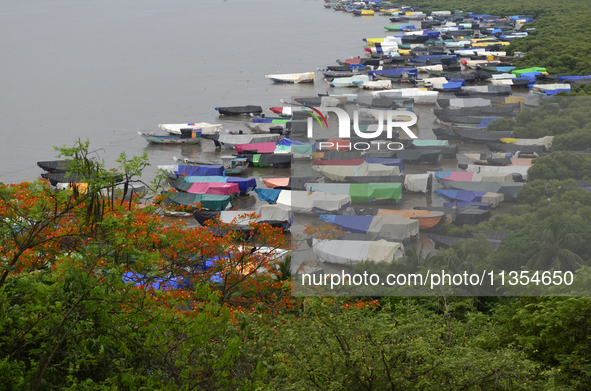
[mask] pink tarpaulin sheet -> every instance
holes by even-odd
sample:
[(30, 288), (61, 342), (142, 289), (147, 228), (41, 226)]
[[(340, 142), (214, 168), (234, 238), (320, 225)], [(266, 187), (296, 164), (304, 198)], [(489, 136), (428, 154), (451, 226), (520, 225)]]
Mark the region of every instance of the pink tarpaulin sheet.
[(473, 176), (474, 172), (451, 172), (449, 176), (447, 178), (443, 178), (440, 180), (445, 181), (472, 181)]
[(226, 195), (230, 195), (234, 193), (239, 193), (239, 185), (236, 183), (209, 182), (208, 182), (203, 183), (194, 183), (188, 191), (188, 193), (197, 194), (205, 194)]
[(236, 152), (250, 151), (255, 150), (259, 153), (274, 153), (276, 146), (276, 142), (268, 142), (264, 143), (239, 144), (235, 145)]

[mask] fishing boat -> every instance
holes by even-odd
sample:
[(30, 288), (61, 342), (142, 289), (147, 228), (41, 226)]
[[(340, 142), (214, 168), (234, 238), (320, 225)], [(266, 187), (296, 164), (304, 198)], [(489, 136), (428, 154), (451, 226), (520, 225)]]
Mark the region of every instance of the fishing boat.
[(219, 115), (257, 115), (262, 114), (263, 110), (261, 106), (251, 105), (247, 105), (243, 106), (219, 107), (215, 107), (215, 110), (218, 111)]
[(240, 193), (239, 185), (237, 183), (219, 182), (202, 182), (196, 183), (176, 182), (172, 182), (171, 186), (177, 190), (188, 193), (193, 194), (206, 194), (227, 195), (231, 195)]
[(198, 203), (202, 209), (221, 211), (224, 210), (233, 205), (233, 197), (228, 195), (199, 194), (183, 193), (174, 193), (168, 195), (164, 202), (165, 206), (182, 207), (187, 211), (187, 209), (193, 210), (197, 209)]
[(267, 224), (275, 228), (280, 228), (284, 232), (289, 231), (293, 221), (293, 211), (276, 205), (263, 205), (255, 211), (201, 211), (197, 210), (193, 211), (193, 216), (200, 225), (204, 226), (206, 222), (216, 219), (222, 224), (218, 227), (209, 227), (214, 229), (215, 234), (222, 236), (230, 230), (243, 232), (250, 236), (255, 232), (252, 232), (251, 223), (263, 224)]
[(235, 146), (241, 144), (259, 143), (272, 142), (276, 142), (281, 139), (281, 135), (277, 134), (220, 134), (216, 141), (222, 148), (229, 149), (235, 149)]
[(490, 142), (486, 144), (490, 151), (495, 152), (508, 153), (515, 154), (519, 153), (520, 156), (525, 155), (537, 157), (548, 153), (548, 151), (544, 145), (521, 145), (510, 143), (500, 143)]
[[(222, 164), (224, 168), (224, 175), (242, 175), (245, 173), (249, 166), (247, 159), (241, 158), (234, 156), (221, 156)], [(178, 159), (175, 155), (173, 158), (176, 162), (180, 161), (186, 165), (192, 165), (199, 166), (206, 165), (210, 165), (213, 163), (207, 162), (192, 161), (186, 158), (182, 159)]]
[(274, 189), (254, 189), (261, 201), (265, 201), (271, 204), (276, 204), (282, 207), (287, 208), (295, 213), (306, 214), (342, 213), (351, 205), (351, 197), (347, 195), (336, 195), (319, 192), (310, 193), (306, 191), (284, 190)]
[(311, 183), (324, 183), (324, 177), (309, 176), (303, 177), (293, 177), (279, 178), (260, 178), (263, 182), (267, 188), (271, 189), (288, 190), (306, 190), (306, 184)]
[(451, 201), (450, 203), (444, 203), (444, 206), (459, 207), (464, 207), (468, 206), (486, 210), (490, 208), (494, 208), (505, 199), (503, 194), (491, 192), (481, 191), (451, 190), (446, 189), (438, 189), (434, 192), (438, 195)]
[(488, 220), (491, 218), (491, 214), (490, 210), (480, 209), (474, 206), (459, 206), (455, 207), (451, 206), (443, 207), (416, 207), (417, 210), (440, 211), (446, 214), (446, 220), (451, 220), (453, 224), (460, 226), (475, 225)]
[(204, 122), (199, 123), (194, 123), (172, 124), (159, 124), (158, 127), (163, 130), (167, 131), (168, 133), (176, 135), (180, 135), (185, 131), (200, 131), (202, 135), (209, 134), (218, 134), (222, 129), (222, 124), (212, 124)]
[(455, 133), (453, 129), (449, 128), (433, 128), (432, 130), (438, 140), (456, 140), (461, 138)]
[(69, 160), (55, 160), (51, 161), (40, 161), (36, 164), (42, 169), (50, 173), (65, 173), (70, 171), (70, 164), (73, 162)]
[(214, 182), (229, 183), (234, 183), (238, 184), (240, 195), (246, 195), (250, 191), (254, 190), (257, 187), (256, 178), (245, 178), (233, 177), (219, 176), (213, 175), (215, 176), (184, 176), (179, 178), (178, 180), (169, 182), (172, 187), (179, 191), (186, 192), (190, 188), (193, 183), (210, 183)]
[(357, 177), (368, 176), (385, 176), (389, 175), (396, 176), (400, 175), (400, 169), (398, 165), (388, 166), (381, 164), (372, 164), (362, 160), (358, 165), (340, 165), (336, 164), (330, 165), (314, 165), (313, 170), (334, 181), (341, 182), (345, 181), (345, 178), (353, 176)]
[(436, 179), (442, 181), (458, 181), (481, 182), (514, 182), (514, 174), (510, 172), (503, 173), (499, 172), (488, 172), (458, 171), (453, 172), (434, 172), (433, 174)]
[(288, 139), (284, 139), (276, 143), (272, 142), (243, 144), (238, 144), (234, 147), (238, 153), (265, 154), (292, 154), (294, 158), (310, 158), (314, 150), (315, 144), (313, 143), (304, 143)]
[(407, 210), (400, 210), (378, 209), (376, 216), (395, 215), (402, 216), (409, 219), (416, 220), (419, 222), (420, 231), (427, 232), (436, 232), (445, 224), (452, 223), (446, 219), (445, 213), (438, 211)]
[(138, 134), (144, 138), (147, 142), (151, 144), (166, 145), (173, 144), (196, 145), (201, 143), (201, 132), (192, 132), (191, 136), (179, 135), (181, 136), (173, 135), (157, 135), (153, 133), (143, 133), (138, 131)]
[(249, 151), (247, 151), (238, 154), (238, 156), (247, 160), (250, 166), (255, 167), (285, 168), (290, 168), (292, 164), (293, 158), (293, 154), (283, 153), (278, 154), (272, 153), (254, 154)]
[(313, 83), (315, 78), (315, 72), (307, 72), (303, 73), (279, 74), (266, 75), (265, 78), (269, 79), (275, 83), (292, 83), (296, 84), (301, 83)]
[(318, 259), (325, 262), (342, 265), (354, 265), (362, 261), (369, 262), (390, 262), (404, 257), (404, 246), (400, 243), (383, 240), (371, 241), (343, 240), (330, 240), (314, 241), (312, 248)]
[(224, 176), (224, 167), (221, 165), (158, 165), (157, 168), (163, 172), (169, 177), (173, 179), (177, 179), (188, 176)]
[(518, 191), (524, 186), (524, 183), (516, 182), (476, 182), (454, 181), (442, 181), (441, 183), (445, 188), (453, 190), (473, 191), (477, 192), (494, 193), (502, 194), (505, 200), (516, 200)]
[(420, 224), (418, 220), (409, 219), (402, 216), (393, 215), (375, 216), (353, 215), (332, 215), (324, 214), (320, 216), (320, 220), (324, 221), (332, 225), (339, 227), (344, 231), (348, 232), (366, 234), (375, 234), (382, 237), (409, 238), (418, 236)]
[[(458, 168), (464, 169), (467, 171), (476, 173), (484, 175), (504, 175), (509, 174), (513, 176), (513, 182), (523, 181), (527, 180), (527, 175), (528, 171), (531, 166), (524, 165), (520, 166), (516, 165), (504, 166), (493, 166), (481, 165), (465, 164)], [(516, 180), (516, 177), (520, 179), (521, 180)]]
[(330, 194), (349, 195), (353, 203), (363, 203), (367, 202), (378, 203), (389, 203), (394, 204), (400, 201), (402, 190), (402, 183), (351, 183), (307, 183), (305, 186), (307, 191), (312, 192), (322, 192)]

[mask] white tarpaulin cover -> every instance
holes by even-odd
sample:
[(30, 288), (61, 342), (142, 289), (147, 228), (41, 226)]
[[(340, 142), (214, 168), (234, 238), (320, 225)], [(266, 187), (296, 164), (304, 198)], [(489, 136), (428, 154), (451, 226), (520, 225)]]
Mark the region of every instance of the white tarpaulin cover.
[(357, 87), (364, 89), (372, 89), (370, 90), (379, 89), (388, 89), (392, 87), (392, 83), (391, 80), (379, 80), (375, 81), (372, 81), (356, 82)]
[(516, 78), (517, 76), (517, 75), (510, 73), (503, 73), (499, 74), (493, 74), (492, 77), (493, 80), (500, 79), (509, 79)]
[[(292, 211), (279, 205), (263, 205), (256, 211), (224, 211), (220, 212), (219, 220), (224, 223), (230, 223), (236, 219), (235, 223), (239, 226), (246, 226), (249, 222), (270, 221), (290, 221), (293, 215)], [(255, 213), (261, 217), (257, 218), (238, 217), (240, 216), (249, 215)]]
[(166, 131), (171, 134), (181, 135), (181, 129), (201, 129), (201, 134), (215, 134), (219, 133), (222, 129), (222, 124), (212, 124), (204, 122), (199, 123), (179, 124), (160, 124), (157, 126), (161, 129)]
[(542, 145), (547, 149), (545, 150), (550, 150), (553, 140), (553, 136), (546, 136), (541, 138), (535, 139), (530, 139), (508, 138), (504, 138), (499, 140), (506, 143), (511, 143), (517, 145)]
[(268, 134), (262, 135), (258, 134), (238, 135), (220, 134), (218, 140), (221, 144), (233, 149), (235, 145), (240, 144), (258, 143), (271, 142), (278, 142), (281, 136), (277, 134)]
[(420, 192), (427, 193), (428, 189), (429, 178), (431, 174), (407, 174), (405, 177), (404, 186), (407, 191), (416, 192)]
[(442, 64), (438, 64), (436, 65), (417, 67), (417, 71), (419, 72), (436, 71), (442, 72), (443, 70), (443, 66)]
[(482, 196), (481, 201), (481, 202), (490, 204), (490, 208), (496, 208), (500, 202), (504, 201), (504, 195), (502, 194), (489, 192)]
[(367, 75), (358, 75), (350, 77), (336, 78), (331, 81), (327, 81), (327, 82), (335, 87), (352, 87), (356, 86), (352, 83), (355, 82), (362, 82), (369, 81), (369, 76)]
[(402, 216), (394, 215), (384, 215), (382, 216), (375, 216), (370, 227), (367, 231), (368, 234), (375, 234), (386, 235), (390, 237), (403, 238), (407, 238), (418, 235), (419, 231), (419, 221), (417, 220), (409, 219)]
[(307, 72), (303, 73), (281, 74), (266, 75), (265, 77), (269, 79), (274, 79), (283, 82), (293, 83), (308, 82), (313, 82), (315, 78), (315, 72)]
[(372, 164), (365, 162), (360, 165), (356, 166), (332, 165), (327, 165), (313, 166), (314, 170), (322, 174), (332, 180), (341, 182), (345, 181), (345, 177), (352, 176), (360, 177), (363, 176), (383, 176), (400, 175), (400, 171), (398, 166), (387, 166), (380, 164)]
[(361, 261), (379, 262), (386, 261), (386, 262), (402, 258), (404, 254), (404, 250), (401, 243), (390, 242), (382, 240), (372, 242), (367, 241), (328, 240), (330, 241), (319, 241), (314, 243), (313, 250), (318, 258), (323, 261), (336, 264), (354, 264)]
[(513, 80), (510, 78), (506, 79), (492, 79), (491, 82), (492, 85), (507, 85), (512, 86), (513, 84)]
[(489, 99), (479, 98), (465, 98), (463, 99), (457, 98), (455, 99), (450, 99), (449, 104), (449, 108), (452, 109), (467, 107), (480, 107), (484, 106), (487, 107), (491, 106), (491, 102)]
[(351, 197), (347, 195), (336, 195), (319, 192), (310, 193), (306, 191), (298, 191), (282, 190), (276, 202), (280, 207), (289, 208), (291, 211), (301, 213), (307, 213), (312, 212), (314, 208), (330, 212), (337, 212), (351, 203)]
[(514, 182), (512, 173), (505, 173), (483, 172), (477, 173), (475, 172), (473, 176), (472, 181), (479, 182)]
[(400, 88), (402, 89), (397, 89), (378, 91), (371, 92), (371, 95), (375, 97), (388, 97), (404, 99), (408, 99), (412, 98), (415, 103), (436, 103), (439, 93), (438, 91), (428, 91), (417, 88)]
[(521, 174), (524, 180), (527, 180), (527, 173), (530, 167), (531, 166), (494, 166), (472, 165), (467, 165), (467, 171), (471, 171), (477, 173), (483, 173), (496, 174), (494, 173), (503, 174), (511, 174), (515, 173), (517, 174)]

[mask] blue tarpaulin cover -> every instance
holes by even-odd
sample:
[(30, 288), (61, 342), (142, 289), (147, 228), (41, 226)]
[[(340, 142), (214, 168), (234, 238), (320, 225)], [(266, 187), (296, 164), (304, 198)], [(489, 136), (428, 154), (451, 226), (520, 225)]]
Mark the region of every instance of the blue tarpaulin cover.
[(404, 163), (402, 159), (384, 158), (364, 158), (365, 162), (369, 163), (370, 164), (381, 164), (387, 166), (398, 166), (401, 172), (404, 168)]
[(178, 176), (184, 175), (189, 176), (224, 176), (224, 167), (221, 165), (201, 165), (197, 166), (189, 165), (178, 165), (175, 174)]
[(281, 190), (275, 189), (260, 189), (256, 188), (255, 191), (261, 201), (265, 201), (272, 204), (275, 204), (281, 192)]
[(494, 121), (502, 117), (482, 117), (480, 124), (479, 123), (478, 128), (487, 128), (488, 125)]
[(434, 172), (434, 175), (437, 180), (440, 180), (444, 178), (448, 178), (450, 176), (451, 172)]
[(322, 220), (328, 223), (340, 226), (344, 231), (355, 233), (366, 233), (370, 227), (373, 220), (374, 216), (366, 216), (344, 215), (324, 215), (324, 214), (320, 216), (320, 220)]
[(481, 202), (482, 197), (487, 193), (485, 192), (471, 191), (459, 190), (438, 189), (434, 192), (440, 196), (453, 201), (474, 202)]

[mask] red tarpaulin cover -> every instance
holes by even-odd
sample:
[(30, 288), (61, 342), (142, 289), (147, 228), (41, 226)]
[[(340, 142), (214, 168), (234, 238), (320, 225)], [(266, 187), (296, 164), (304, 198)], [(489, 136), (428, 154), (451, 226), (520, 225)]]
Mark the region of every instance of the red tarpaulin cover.
[(238, 183), (207, 182), (203, 183), (194, 183), (188, 191), (188, 193), (197, 194), (206, 194), (225, 195), (229, 195), (240, 192)]
[(238, 153), (245, 151), (250, 151), (255, 150), (259, 153), (274, 153), (276, 146), (276, 142), (268, 142), (264, 143), (239, 144), (234, 146)]

